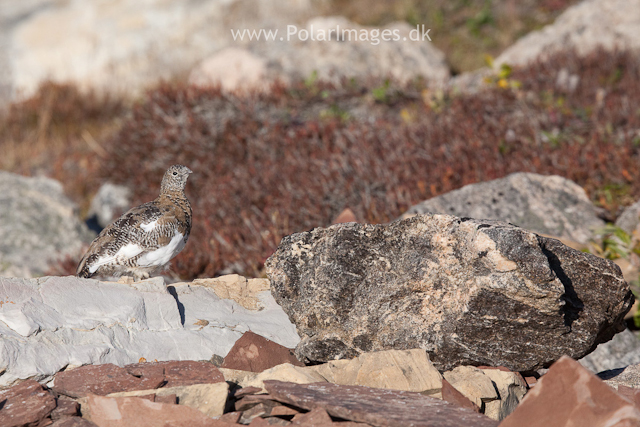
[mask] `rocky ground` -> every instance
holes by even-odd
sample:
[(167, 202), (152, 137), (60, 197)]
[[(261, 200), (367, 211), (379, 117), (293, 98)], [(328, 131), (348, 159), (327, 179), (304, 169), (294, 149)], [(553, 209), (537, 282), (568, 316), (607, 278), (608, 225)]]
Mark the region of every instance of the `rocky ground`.
[[(355, 426), (640, 426), (640, 318), (634, 299), (640, 273), (640, 191), (637, 168), (640, 112), (637, 108), (640, 2), (599, 0), (545, 2), (542, 6), (497, 1), (481, 7), (403, 2), (392, 10), (349, 2), (209, 0), (155, 4), (0, 0), (0, 102), (11, 102), (0, 118), (0, 168), (35, 176), (0, 173), (0, 426)], [(140, 282), (79, 279), (69, 275), (94, 233), (128, 208), (155, 192), (150, 179), (170, 159), (193, 167), (194, 233), (171, 273)], [(341, 26), (373, 35), (387, 28), (408, 36), (415, 22), (440, 13), (462, 16), (465, 31), (484, 41), (473, 46), (509, 46), (486, 68), (455, 75), (483, 55), (478, 51), (465, 63), (451, 46), (469, 41), (461, 31), (433, 22), (443, 38), (433, 43), (376, 44), (335, 39), (322, 43), (300, 40), (289, 43), (233, 42), (228, 27), (282, 29), (291, 22), (305, 29)], [(517, 33), (547, 23), (558, 14), (557, 21), (514, 42)], [(514, 20), (507, 36), (497, 42), (495, 32)], [(72, 84), (38, 86), (48, 79)], [(537, 13), (528, 23), (521, 16)]]

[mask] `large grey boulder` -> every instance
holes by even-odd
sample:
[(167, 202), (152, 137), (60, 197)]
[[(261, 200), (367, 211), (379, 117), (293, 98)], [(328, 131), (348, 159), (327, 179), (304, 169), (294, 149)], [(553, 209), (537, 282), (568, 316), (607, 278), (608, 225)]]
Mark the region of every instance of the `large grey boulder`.
[(568, 49), (574, 49), (581, 55), (587, 54), (600, 47), (610, 50), (617, 49), (640, 49), (640, 0), (585, 0), (567, 9), (554, 23), (539, 30), (530, 33), (505, 50), (494, 62), (498, 66), (504, 63), (511, 65), (524, 65), (530, 62), (540, 59), (544, 60), (549, 56)]
[(0, 388), (28, 378), (46, 382), (58, 371), (69, 366), (112, 363), (121, 366), (139, 362), (142, 357), (148, 361), (185, 360), (208, 360), (214, 355), (225, 356), (242, 334), (249, 330), (292, 349), (300, 340), (294, 327), (270, 294), (267, 279), (247, 279), (233, 275), (215, 279), (201, 279), (187, 283), (178, 283), (167, 287), (161, 277), (131, 284), (108, 282), (72, 277), (45, 277), (37, 279), (0, 278)]
[(638, 201), (633, 204), (624, 209), (624, 210), (621, 214), (616, 221), (615, 225), (619, 227), (629, 234), (636, 233), (640, 238), (640, 201)]
[(598, 217), (596, 210), (583, 189), (574, 182), (559, 176), (547, 176), (531, 173), (515, 173), (503, 178), (465, 186), (459, 189), (427, 200), (410, 208), (402, 217), (405, 218), (415, 214), (433, 213), (454, 215), (460, 217), (482, 218), (506, 221), (531, 231), (581, 243), (587, 243), (593, 235), (593, 231), (604, 226), (605, 222)]
[[(431, 44), (427, 36), (423, 41), (422, 27), (418, 29), (401, 22), (392, 23), (383, 28), (363, 27), (349, 21), (343, 17), (317, 17), (310, 20), (303, 26), (290, 26), (274, 40), (236, 41), (231, 47), (221, 50), (205, 60), (192, 72), (189, 82), (200, 85), (220, 84), (226, 90), (247, 89), (264, 89), (276, 80), (284, 82), (309, 78), (313, 75), (320, 79), (339, 83), (344, 78), (390, 77), (405, 83), (421, 76), (434, 85), (441, 85), (448, 80), (450, 73), (443, 53)], [(381, 39), (383, 32), (387, 41)]]
[(618, 267), (610, 261), (571, 249), (554, 239), (546, 238), (502, 222), (466, 219), (445, 215), (422, 215), (385, 225), (341, 224), (286, 236), (266, 264), (274, 297), (296, 325), (302, 340), (296, 350), (299, 357), (315, 362), (354, 357), (363, 352), (387, 349), (408, 349), (418, 347), (425, 349), (438, 369), (447, 370), (462, 364), (504, 366), (516, 371), (528, 371), (548, 366), (564, 354), (580, 358), (623, 329), (623, 317), (632, 305), (634, 298)]
[(634, 332), (626, 329), (621, 333), (617, 334), (612, 340), (606, 343), (599, 345), (596, 350), (578, 361), (583, 366), (593, 372), (597, 373), (608, 370), (623, 368), (630, 365), (640, 364), (640, 341)]
[(64, 195), (62, 186), (59, 182), (45, 177), (27, 177), (0, 171), (0, 246), (0, 276), (29, 275), (41, 275), (47, 271), (53, 263), (67, 256), (79, 257), (84, 244), (90, 242), (93, 236), (86, 226), (77, 218), (75, 204)]

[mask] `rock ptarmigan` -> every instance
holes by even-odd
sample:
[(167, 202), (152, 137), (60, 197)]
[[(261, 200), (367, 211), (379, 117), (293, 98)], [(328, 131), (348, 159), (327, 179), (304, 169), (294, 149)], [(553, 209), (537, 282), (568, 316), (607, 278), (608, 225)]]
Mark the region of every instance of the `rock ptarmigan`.
[(159, 271), (184, 248), (190, 233), (192, 210), (184, 191), (187, 179), (192, 170), (183, 165), (174, 165), (167, 170), (162, 180), (160, 194), (155, 200), (131, 209), (103, 230), (93, 241), (77, 268), (77, 276), (87, 278), (97, 275), (118, 277), (123, 275), (132, 276), (136, 280), (147, 278), (152, 274)]

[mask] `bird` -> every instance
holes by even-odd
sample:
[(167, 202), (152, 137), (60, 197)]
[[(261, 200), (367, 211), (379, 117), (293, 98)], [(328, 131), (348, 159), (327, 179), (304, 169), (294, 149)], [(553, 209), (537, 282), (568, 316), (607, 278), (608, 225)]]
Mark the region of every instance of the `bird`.
[(101, 231), (91, 244), (77, 267), (76, 276), (83, 278), (89, 278), (96, 275), (109, 277), (132, 276), (134, 281), (145, 279), (162, 270), (186, 245), (192, 227), (192, 209), (184, 191), (188, 177), (192, 172), (188, 167), (181, 165), (172, 165), (165, 173), (162, 180), (159, 196), (154, 200), (131, 209)]

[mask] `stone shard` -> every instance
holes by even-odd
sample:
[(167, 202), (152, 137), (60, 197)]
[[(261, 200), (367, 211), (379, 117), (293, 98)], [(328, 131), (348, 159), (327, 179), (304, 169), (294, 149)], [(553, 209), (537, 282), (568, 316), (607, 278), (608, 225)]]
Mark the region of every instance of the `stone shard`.
[(632, 402), (636, 407), (640, 409), (640, 389), (630, 387), (622, 385), (618, 385), (618, 389), (617, 390), (618, 394), (626, 398)]
[(160, 372), (154, 372), (147, 376), (137, 377), (129, 373), (125, 368), (121, 368), (112, 364), (106, 364), (102, 365), (88, 365), (56, 374), (53, 390), (57, 393), (72, 397), (83, 397), (90, 393), (100, 395), (105, 395), (117, 392), (135, 390), (145, 390), (159, 388), (164, 382), (164, 375)]
[(443, 374), (444, 378), (456, 389), (482, 410), (485, 408), (485, 404), (500, 398), (491, 380), (482, 370), (469, 366), (459, 366), (454, 369)]
[(265, 370), (284, 363), (289, 363), (296, 366), (304, 366), (295, 356), (292, 350), (278, 344), (248, 330), (234, 345), (225, 358), (221, 367), (224, 368), (256, 372), (261, 372)]
[(640, 388), (640, 364), (636, 364), (620, 368), (603, 371), (597, 374), (599, 378), (615, 389), (622, 385), (627, 387)]
[(175, 403), (177, 399), (178, 404), (190, 407), (198, 410), (210, 417), (217, 417), (223, 414), (227, 399), (228, 393), (228, 385), (225, 381), (209, 384), (197, 384), (149, 390), (128, 391), (108, 394), (108, 397), (134, 397), (153, 396), (152, 401), (160, 403)]
[(292, 421), (291, 425), (294, 426), (319, 427), (332, 426), (333, 423), (328, 413), (324, 409), (320, 408), (316, 408), (307, 413), (296, 415)]
[(412, 207), (402, 217), (428, 213), (505, 221), (534, 232), (585, 244), (592, 238), (594, 230), (605, 226), (604, 221), (598, 217), (596, 210), (582, 187), (567, 179), (559, 176), (547, 176), (531, 173), (514, 173), (506, 177), (490, 181), (467, 185), (461, 188), (427, 200)]
[(332, 224), (336, 224), (352, 222), (358, 222), (357, 218), (354, 212), (349, 208), (345, 208), (332, 222)]
[(527, 392), (528, 386), (521, 374), (517, 372), (512, 372), (504, 368), (483, 367), (481, 368), (485, 375), (489, 377), (493, 383), (499, 395), (499, 399), (486, 403), (484, 414), (493, 419), (498, 420), (502, 420), (512, 412), (522, 400)]
[(150, 375), (153, 371), (163, 375), (166, 382), (163, 387), (165, 388), (183, 386), (187, 386), (197, 384), (209, 384), (213, 383), (224, 382), (224, 377), (217, 367), (215, 367), (212, 363), (203, 361), (168, 361), (164, 362), (156, 362), (133, 364), (125, 367), (130, 374), (137, 376), (141, 376)]
[(161, 426), (184, 427), (228, 427), (232, 424), (210, 418), (201, 412), (187, 406), (158, 403), (135, 397), (105, 397), (91, 394), (84, 398), (81, 407), (83, 416), (101, 427), (154, 427)]
[(73, 417), (66, 417), (58, 420), (53, 423), (48, 427), (98, 427), (98, 425), (92, 422), (80, 417), (75, 416)]
[(367, 353), (361, 355), (351, 360), (338, 360), (304, 368), (305, 370), (315, 372), (331, 383), (343, 385), (359, 385), (371, 387), (419, 392), (429, 395), (439, 392), (441, 387), (442, 376), (430, 361), (425, 351), (420, 349), (412, 350), (391, 350)]
[(441, 392), (442, 396), (442, 399), (455, 405), (465, 408), (473, 410), (476, 412), (480, 412), (480, 408), (473, 402), (449, 383), (446, 379), (443, 379), (442, 384), (442, 388)]
[(77, 401), (69, 399), (65, 400), (58, 398), (56, 402), (57, 406), (51, 413), (51, 419), (55, 421), (61, 418), (75, 416), (79, 414), (79, 405)]
[(326, 380), (318, 373), (305, 367), (300, 367), (285, 363), (259, 373), (221, 368), (222, 373), (227, 381), (235, 383), (243, 387), (254, 387), (258, 388), (262, 391), (264, 388), (264, 380), (274, 380), (305, 384), (324, 381)]
[(46, 417), (53, 411), (56, 406), (56, 401), (54, 397), (50, 392), (45, 390), (38, 382), (31, 380), (27, 380), (9, 389), (0, 391), (0, 425), (4, 427), (14, 427), (30, 425), (34, 425)]
[(561, 357), (529, 392), (514, 412), (502, 421), (500, 427), (519, 427), (525, 425), (529, 427), (589, 426), (593, 427), (616, 426), (621, 427), (640, 426), (640, 410), (629, 401), (618, 394), (598, 378), (569, 357)]
[(472, 410), (458, 407), (447, 402), (417, 393), (402, 391), (379, 389), (360, 386), (346, 386), (327, 383), (303, 384), (296, 384), (277, 381), (266, 381), (265, 386), (271, 396), (276, 400), (309, 410), (320, 408), (324, 409), (332, 416), (358, 422), (362, 422), (377, 426), (419, 426), (457, 427), (466, 425), (479, 427), (496, 426), (498, 423)]
[(633, 296), (618, 267), (612, 262), (572, 249), (553, 239), (543, 237), (506, 223), (441, 215), (421, 215), (384, 225), (341, 224), (286, 236), (266, 264), (273, 296), (295, 324), (302, 339), (295, 351), (301, 360), (319, 362), (354, 357), (364, 352), (389, 349), (424, 348), (438, 370), (448, 370), (459, 365), (504, 366), (513, 371), (529, 371), (548, 366), (564, 354), (579, 358), (593, 350), (598, 343), (607, 341), (623, 328), (623, 318), (633, 303)]

